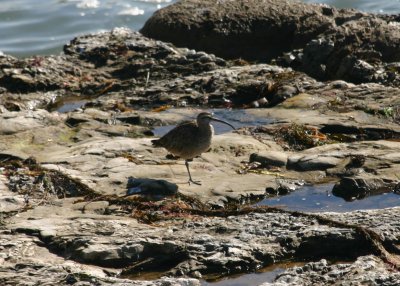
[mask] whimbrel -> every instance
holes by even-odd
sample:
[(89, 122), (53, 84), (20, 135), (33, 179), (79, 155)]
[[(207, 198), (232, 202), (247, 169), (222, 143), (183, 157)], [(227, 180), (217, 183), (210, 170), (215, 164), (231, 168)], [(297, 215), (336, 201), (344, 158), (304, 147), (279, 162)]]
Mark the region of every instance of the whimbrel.
[(163, 147), (173, 154), (175, 156), (185, 159), (185, 164), (189, 177), (189, 184), (192, 183), (202, 185), (198, 182), (193, 180), (189, 168), (189, 161), (198, 156), (209, 149), (211, 145), (211, 141), (214, 130), (209, 121), (215, 121), (223, 123), (235, 129), (232, 125), (227, 122), (216, 118), (209, 112), (203, 112), (197, 115), (197, 119), (193, 121), (183, 123), (177, 126), (159, 139), (152, 140), (153, 145), (157, 147)]

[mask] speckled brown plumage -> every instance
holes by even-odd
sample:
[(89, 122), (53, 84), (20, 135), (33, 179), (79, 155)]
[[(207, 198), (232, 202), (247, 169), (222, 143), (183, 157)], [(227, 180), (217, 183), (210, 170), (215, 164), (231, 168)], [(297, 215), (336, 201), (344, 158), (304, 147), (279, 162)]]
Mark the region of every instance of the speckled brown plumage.
[(157, 147), (163, 147), (176, 156), (185, 159), (185, 163), (189, 176), (189, 183), (191, 182), (196, 184), (200, 184), (192, 180), (188, 162), (205, 152), (211, 147), (211, 140), (214, 132), (213, 128), (210, 124), (210, 121), (217, 121), (228, 125), (235, 129), (231, 124), (213, 117), (211, 113), (203, 112), (198, 115), (196, 120), (180, 124), (159, 139), (152, 140), (153, 145)]

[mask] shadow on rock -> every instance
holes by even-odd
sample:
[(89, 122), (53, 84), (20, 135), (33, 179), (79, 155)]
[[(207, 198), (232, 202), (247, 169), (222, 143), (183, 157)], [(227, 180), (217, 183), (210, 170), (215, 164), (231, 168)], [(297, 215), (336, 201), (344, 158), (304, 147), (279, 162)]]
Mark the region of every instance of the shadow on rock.
[(127, 192), (126, 196), (136, 195), (140, 195), (145, 196), (150, 199), (159, 200), (165, 197), (170, 196), (176, 195), (178, 190), (178, 186), (165, 180), (160, 180), (145, 178), (139, 178), (129, 177), (127, 184)]

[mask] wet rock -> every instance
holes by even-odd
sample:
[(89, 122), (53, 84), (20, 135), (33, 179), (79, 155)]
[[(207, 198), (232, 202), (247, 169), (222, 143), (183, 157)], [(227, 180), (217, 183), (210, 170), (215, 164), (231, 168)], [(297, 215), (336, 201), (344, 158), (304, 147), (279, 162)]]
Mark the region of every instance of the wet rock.
[(332, 191), (335, 196), (341, 197), (348, 201), (351, 201), (357, 199), (361, 199), (373, 195), (378, 195), (382, 193), (392, 192), (400, 182), (397, 180), (387, 180), (374, 176), (372, 176), (367, 173), (362, 173), (352, 177), (346, 177), (342, 178), (338, 183), (336, 183)]

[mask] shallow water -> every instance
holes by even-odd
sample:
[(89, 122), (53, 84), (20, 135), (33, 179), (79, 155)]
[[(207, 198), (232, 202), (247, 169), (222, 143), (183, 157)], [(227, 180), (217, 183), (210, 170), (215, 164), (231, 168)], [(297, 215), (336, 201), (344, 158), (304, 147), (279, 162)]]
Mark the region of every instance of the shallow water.
[(144, 23), (156, 10), (176, 1), (173, 0), (58, 0), (2, 0), (0, 7), (0, 51), (20, 57), (32, 55), (40, 55), (57, 54), (61, 52), (63, 46), (78, 35), (109, 30), (115, 27), (127, 27), (136, 30), (140, 29)]
[(256, 286), (268, 282), (273, 282), (276, 277), (280, 274), (284, 272), (287, 268), (298, 267), (304, 266), (307, 262), (281, 262), (261, 269), (255, 273), (243, 274), (234, 275), (214, 282), (206, 282), (204, 281), (200, 284), (203, 286)]
[[(62, 51), (62, 47), (76, 36), (84, 34), (110, 30), (116, 27), (127, 27), (138, 31), (155, 10), (176, 2), (176, 0), (2, 0), (0, 7), (0, 51), (19, 57), (35, 55), (41, 55), (58, 54)], [(323, 0), (319, 1), (313, 0), (303, 0), (310, 3), (321, 2), (339, 7), (354, 8), (369, 12), (390, 13), (400, 13), (400, 0), (385, 1), (363, 0)]]
[(89, 100), (81, 99), (74, 99), (76, 100), (67, 101), (63, 101), (62, 105), (58, 107), (57, 105), (54, 109), (53, 107), (53, 109), (61, 113), (65, 113), (76, 110), (84, 106), (88, 101)]
[(391, 207), (400, 206), (400, 195), (393, 193), (386, 193), (367, 197), (360, 200), (346, 201), (343, 198), (334, 196), (332, 193), (333, 184), (323, 184), (325, 185), (305, 186), (297, 190), (286, 195), (282, 195), (274, 197), (267, 198), (256, 204), (259, 205), (278, 206), (288, 210), (311, 212), (345, 212), (357, 210), (379, 209)]

